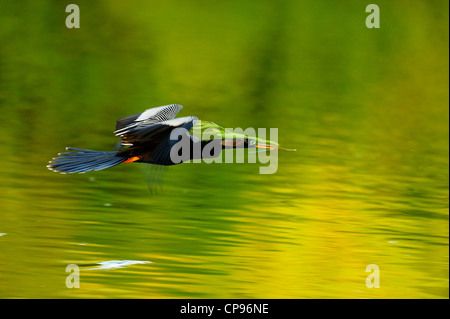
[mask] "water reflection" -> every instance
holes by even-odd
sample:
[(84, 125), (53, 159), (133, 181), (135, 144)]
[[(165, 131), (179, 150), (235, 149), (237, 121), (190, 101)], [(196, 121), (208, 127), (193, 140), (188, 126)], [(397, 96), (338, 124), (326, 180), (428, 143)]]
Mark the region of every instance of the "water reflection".
[(123, 268), (127, 266), (139, 264), (146, 264), (151, 263), (150, 261), (146, 261), (126, 260), (109, 260), (111, 261), (107, 261), (99, 262), (94, 264), (84, 265), (84, 267), (93, 267), (91, 268), (85, 268), (85, 270), (107, 270), (119, 268)]

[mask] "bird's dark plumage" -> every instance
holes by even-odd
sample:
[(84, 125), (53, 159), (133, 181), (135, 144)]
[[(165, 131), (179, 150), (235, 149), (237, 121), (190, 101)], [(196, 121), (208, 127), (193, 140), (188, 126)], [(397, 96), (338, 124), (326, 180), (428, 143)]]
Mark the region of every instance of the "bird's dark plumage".
[(47, 167), (51, 170), (62, 173), (82, 173), (93, 171), (100, 170), (123, 163), (138, 162), (162, 165), (171, 165), (175, 164), (170, 159), (170, 153), (171, 147), (178, 141), (169, 139), (171, 131), (177, 128), (183, 128), (188, 132), (198, 119), (193, 116), (178, 118), (174, 118), (178, 112), (182, 109), (182, 106), (177, 104), (168, 105), (149, 109), (143, 112), (120, 119), (116, 123), (115, 135), (120, 137), (121, 145), (127, 147), (118, 151), (104, 152), (71, 148), (65, 148), (71, 152), (60, 153), (58, 157), (54, 158)]

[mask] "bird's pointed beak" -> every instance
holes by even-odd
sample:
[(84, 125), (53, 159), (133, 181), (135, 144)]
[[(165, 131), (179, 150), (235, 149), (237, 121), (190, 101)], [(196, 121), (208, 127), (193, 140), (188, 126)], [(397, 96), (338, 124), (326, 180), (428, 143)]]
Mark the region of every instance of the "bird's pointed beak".
[(261, 149), (279, 149), (289, 151), (296, 151), (296, 149), (287, 149), (277, 145), (274, 145), (262, 143), (257, 143), (256, 146), (256, 148)]
[(257, 143), (256, 146), (256, 148), (261, 149), (278, 149), (281, 147), (274, 145), (267, 144), (261, 143)]

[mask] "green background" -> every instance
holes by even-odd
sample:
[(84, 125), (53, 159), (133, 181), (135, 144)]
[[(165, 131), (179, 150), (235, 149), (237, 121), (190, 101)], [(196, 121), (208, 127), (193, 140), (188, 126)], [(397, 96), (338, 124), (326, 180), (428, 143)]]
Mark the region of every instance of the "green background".
[[(365, 1), (36, 1), (0, 1), (0, 298), (449, 298), (448, 222), (449, 156), (448, 1), (376, 1), (380, 8), (381, 29), (366, 28)], [(279, 152), (277, 174), (259, 175), (259, 164), (183, 164), (163, 170), (162, 190), (150, 194), (142, 164), (129, 164), (94, 173), (70, 175), (55, 174), (45, 167), (48, 161), (67, 146), (110, 151), (117, 141), (112, 133), (117, 119), (157, 106), (178, 102), (185, 107), (178, 116), (194, 115), (227, 127), (278, 128), (280, 145), (298, 152)], [(75, 2), (81, 10), (80, 29), (66, 29), (66, 5)], [(81, 270), (81, 288), (66, 289), (66, 265), (77, 264)], [(367, 289), (365, 269), (371, 263), (380, 268), (380, 289)], [(99, 263), (116, 260), (150, 261), (121, 268), (98, 269)]]

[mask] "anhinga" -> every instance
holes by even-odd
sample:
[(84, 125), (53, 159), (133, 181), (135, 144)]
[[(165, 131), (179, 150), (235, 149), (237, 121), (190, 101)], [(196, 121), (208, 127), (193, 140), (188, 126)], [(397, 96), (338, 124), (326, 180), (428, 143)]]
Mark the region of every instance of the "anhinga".
[[(143, 112), (117, 120), (115, 135), (120, 137), (121, 146), (126, 147), (116, 151), (96, 151), (66, 147), (69, 152), (59, 153), (59, 157), (54, 158), (47, 167), (51, 170), (62, 173), (82, 173), (101, 170), (123, 163), (146, 163), (160, 165), (173, 165), (194, 159), (218, 157), (221, 152), (202, 154), (203, 152), (194, 152), (197, 145), (203, 151), (208, 144), (217, 142), (220, 149), (229, 148), (258, 148), (263, 149), (280, 148), (278, 144), (270, 141), (265, 141), (255, 137), (250, 137), (243, 135), (237, 138), (235, 133), (230, 139), (230, 133), (215, 123), (202, 121), (200, 131), (209, 128), (217, 129), (219, 137), (203, 140), (189, 133), (199, 120), (193, 116), (177, 118), (174, 117), (183, 107), (177, 104), (163, 106), (149, 109)], [(171, 138), (171, 133), (178, 128), (185, 128), (185, 134), (191, 143), (190, 152), (184, 159), (178, 162), (174, 162), (171, 157), (171, 149), (179, 140)]]

